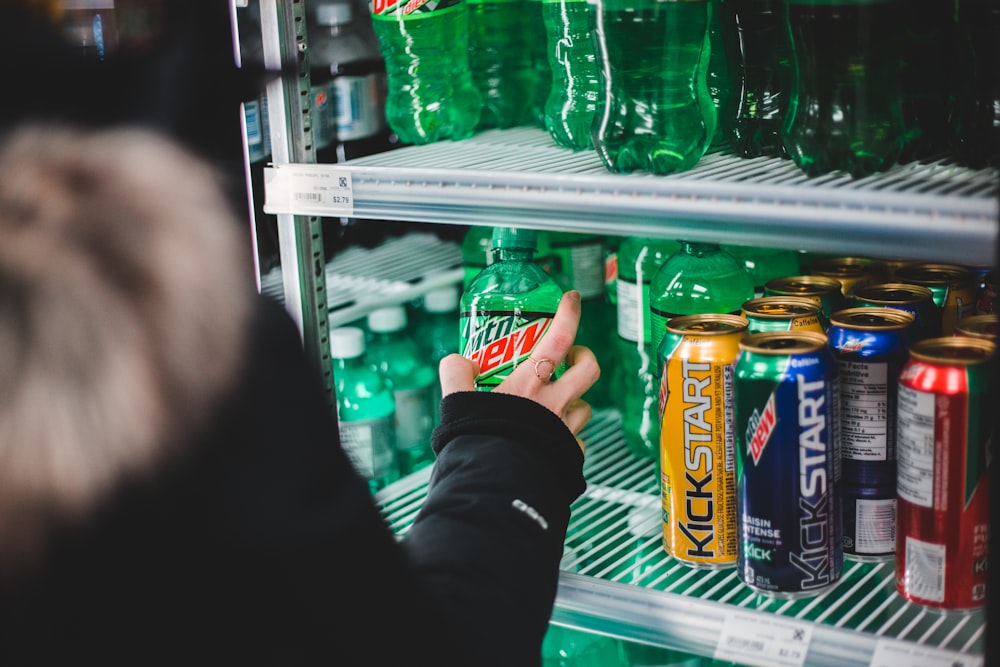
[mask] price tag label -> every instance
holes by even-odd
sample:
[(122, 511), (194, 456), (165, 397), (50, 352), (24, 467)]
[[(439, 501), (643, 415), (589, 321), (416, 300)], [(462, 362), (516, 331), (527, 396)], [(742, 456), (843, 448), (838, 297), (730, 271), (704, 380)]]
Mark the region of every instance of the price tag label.
[(756, 667), (801, 667), (804, 663), (808, 652), (812, 629), (810, 625), (781, 617), (764, 616), (733, 610), (726, 614), (714, 656), (716, 660), (728, 661)]
[(354, 212), (354, 202), (352, 177), (350, 171), (334, 169), (315, 169), (305, 165), (286, 165), (288, 166), (266, 168), (264, 173), (265, 191), (264, 212), (273, 214), (318, 215), (333, 217), (351, 217)]
[(869, 667), (896, 667), (901, 664), (910, 667), (983, 667), (984, 663), (983, 657), (969, 655), (949, 650), (929, 647), (900, 640), (880, 638), (877, 642), (871, 662)]

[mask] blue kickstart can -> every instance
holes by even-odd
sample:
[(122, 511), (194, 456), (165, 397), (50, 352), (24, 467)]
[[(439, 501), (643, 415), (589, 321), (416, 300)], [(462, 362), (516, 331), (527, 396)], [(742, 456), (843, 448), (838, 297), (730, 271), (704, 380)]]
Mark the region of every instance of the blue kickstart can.
[(742, 339), (735, 369), (735, 412), (737, 447), (738, 540), (737, 572), (743, 582), (758, 593), (779, 598), (796, 598), (817, 595), (837, 584), (843, 571), (841, 474), (839, 440), (839, 381), (837, 364), (823, 334), (803, 331), (754, 333)]
[(827, 333), (828, 343), (838, 363), (840, 395), (840, 428), (843, 475), (843, 503), (844, 553), (857, 560), (882, 560), (895, 555), (896, 461), (896, 417), (899, 374), (909, 355), (909, 345), (915, 334), (915, 315), (895, 308), (856, 307), (833, 313)]

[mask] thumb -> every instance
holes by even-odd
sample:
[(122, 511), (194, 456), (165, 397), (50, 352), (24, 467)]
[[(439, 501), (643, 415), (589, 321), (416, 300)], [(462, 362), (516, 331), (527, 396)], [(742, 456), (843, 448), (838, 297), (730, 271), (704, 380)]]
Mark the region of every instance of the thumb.
[(442, 390), (442, 396), (446, 396), (452, 393), (463, 391), (473, 391), (475, 379), (479, 372), (478, 364), (460, 354), (454, 353), (443, 358), (439, 364), (439, 373)]

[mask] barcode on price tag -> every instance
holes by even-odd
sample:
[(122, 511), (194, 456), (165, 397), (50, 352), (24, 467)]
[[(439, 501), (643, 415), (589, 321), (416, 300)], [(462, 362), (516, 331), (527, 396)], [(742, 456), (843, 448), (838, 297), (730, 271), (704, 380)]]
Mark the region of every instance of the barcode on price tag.
[(895, 667), (902, 665), (909, 667), (983, 667), (984, 663), (983, 657), (964, 654), (958, 652), (926, 646), (900, 640), (879, 638), (869, 667)]
[(781, 617), (764, 616), (733, 610), (726, 614), (714, 656), (716, 660), (729, 661), (756, 667), (800, 667), (804, 664), (808, 651), (812, 631), (810, 625)]
[(265, 198), (264, 209), (266, 213), (302, 215), (314, 214), (333, 217), (338, 216), (350, 217), (354, 211), (353, 181), (349, 171), (334, 168), (318, 169), (305, 165), (284, 165), (265, 169)]

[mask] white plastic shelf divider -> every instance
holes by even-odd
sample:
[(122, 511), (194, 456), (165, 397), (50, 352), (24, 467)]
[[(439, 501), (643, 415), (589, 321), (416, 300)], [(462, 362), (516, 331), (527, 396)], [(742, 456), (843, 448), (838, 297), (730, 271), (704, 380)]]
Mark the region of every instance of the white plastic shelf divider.
[[(374, 248), (350, 247), (333, 257), (325, 266), (327, 309), (331, 328), (344, 325), (363, 317), (376, 308), (405, 303), (442, 286), (460, 283), (462, 278), (461, 253), (458, 244), (442, 240), (430, 233), (410, 233), (402, 236), (389, 239)], [(280, 300), (282, 292), (280, 269), (275, 269), (262, 277), (262, 293)]]
[(883, 173), (856, 179), (841, 173), (809, 178), (787, 158), (742, 158), (720, 151), (709, 153), (690, 171), (669, 175), (608, 173), (593, 150), (576, 152), (556, 146), (542, 129), (487, 130), (468, 139), (407, 147), (334, 165), (290, 164), (268, 168), (265, 211), (309, 215), (345, 215), (344, 205), (325, 202), (308, 190), (316, 177), (348, 176), (349, 214), (358, 217), (455, 224), (527, 226), (573, 232), (665, 237), (867, 256), (991, 266), (996, 262), (1000, 175), (996, 169), (975, 170), (963, 167), (946, 158), (898, 165)]

